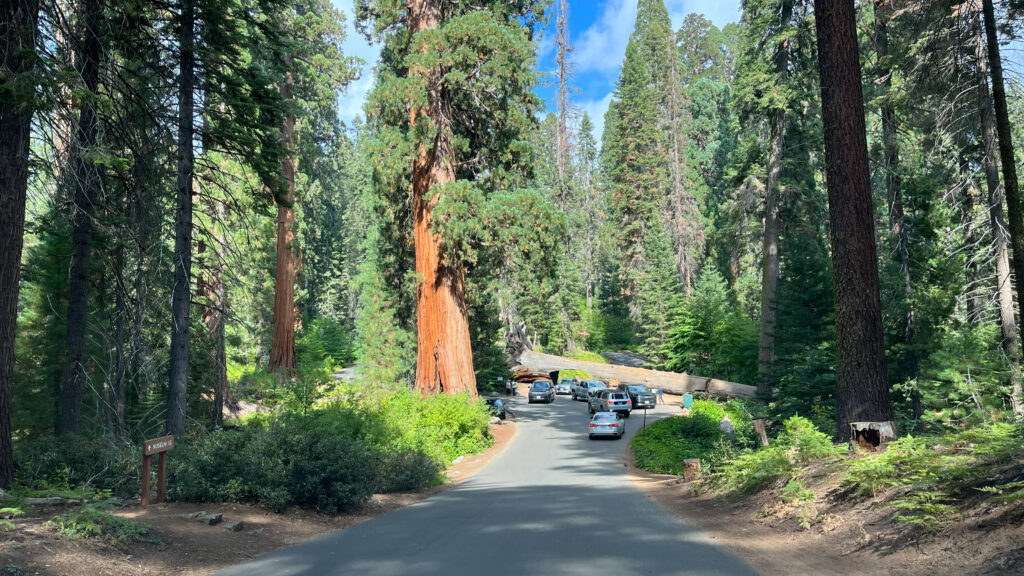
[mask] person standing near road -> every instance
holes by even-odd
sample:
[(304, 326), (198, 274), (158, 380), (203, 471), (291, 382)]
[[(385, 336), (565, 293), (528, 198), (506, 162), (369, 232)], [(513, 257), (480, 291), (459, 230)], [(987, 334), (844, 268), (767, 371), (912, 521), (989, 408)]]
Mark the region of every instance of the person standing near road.
[(657, 399), (659, 404), (665, 404), (665, 402), (663, 396), (663, 390), (660, 386), (656, 391)]
[(510, 396), (512, 395), (512, 391), (513, 383), (511, 379), (509, 379), (506, 383), (506, 396)]

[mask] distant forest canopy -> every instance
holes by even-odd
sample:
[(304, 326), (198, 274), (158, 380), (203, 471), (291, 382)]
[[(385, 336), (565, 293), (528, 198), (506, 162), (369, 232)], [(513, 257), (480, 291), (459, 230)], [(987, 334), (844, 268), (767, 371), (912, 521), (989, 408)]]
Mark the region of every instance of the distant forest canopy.
[[(166, 4), (119, 0), (19, 0), (4, 7), (0, 134), (2, 214), (0, 409), (12, 417), (5, 441), (63, 432), (134, 438), (221, 426), (225, 402), (309, 403), (339, 367), (355, 365), (360, 379), (376, 384), (413, 386), (424, 392), (487, 391), (509, 375), (509, 356), (531, 347), (568, 357), (608, 350), (635, 350), (653, 367), (757, 385), (777, 417), (801, 414), (831, 433), (835, 425), (837, 334), (824, 129), (813, 1), (746, 0), (740, 22), (720, 29), (698, 13), (674, 27), (662, 0), (641, 0), (601, 135), (574, 103), (568, 0), (453, 3), (358, 0), (355, 28), (384, 47), (379, 63), (361, 62), (342, 53), (345, 17), (326, 0), (177, 0)], [(912, 2), (878, 0), (858, 3), (857, 20), (888, 387), (899, 428), (948, 428), (1022, 416), (1017, 294), (1012, 278), (1024, 273), (1024, 227), (1015, 170), (1024, 97), (994, 49), (1022, 32), (1018, 1)], [(338, 92), (371, 68), (377, 77), (362, 120), (345, 127), (338, 117)], [(551, 36), (556, 44), (555, 102), (537, 97), (537, 42)]]

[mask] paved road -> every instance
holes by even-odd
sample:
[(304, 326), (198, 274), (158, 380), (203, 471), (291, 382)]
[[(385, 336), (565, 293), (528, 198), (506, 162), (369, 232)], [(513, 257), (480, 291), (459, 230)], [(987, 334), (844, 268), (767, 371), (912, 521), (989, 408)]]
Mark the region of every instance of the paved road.
[[(362, 576), (448, 575), (585, 575), (590, 576), (756, 574), (743, 562), (648, 500), (627, 478), (623, 456), (628, 440), (588, 440), (586, 433), (588, 416), (585, 404), (561, 395), (554, 404), (527, 405), (520, 396), (514, 400), (518, 433), (508, 446), (484, 469), (460, 485), (421, 502), (355, 526), (262, 557), (219, 573), (223, 576), (357, 575)], [(630, 437), (642, 422), (639, 413), (625, 421)], [(678, 408), (661, 406), (648, 414), (648, 422)]]
[(614, 364), (626, 366), (643, 368), (646, 361), (646, 357), (640, 354), (632, 352), (604, 352), (600, 354)]

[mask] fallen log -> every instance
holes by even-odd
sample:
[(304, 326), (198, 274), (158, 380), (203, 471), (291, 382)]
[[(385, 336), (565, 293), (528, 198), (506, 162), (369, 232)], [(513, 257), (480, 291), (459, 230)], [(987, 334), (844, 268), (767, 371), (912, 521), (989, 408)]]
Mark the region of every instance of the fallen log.
[(645, 385), (653, 389), (662, 388), (664, 392), (679, 395), (686, 393), (703, 392), (712, 396), (727, 397), (755, 397), (756, 388), (752, 386), (710, 378), (678, 373), (577, 360), (529, 351), (525, 351), (520, 358), (522, 366), (533, 372), (543, 374), (564, 370), (578, 370), (589, 373), (593, 378), (605, 381), (617, 380), (624, 384), (635, 385)]

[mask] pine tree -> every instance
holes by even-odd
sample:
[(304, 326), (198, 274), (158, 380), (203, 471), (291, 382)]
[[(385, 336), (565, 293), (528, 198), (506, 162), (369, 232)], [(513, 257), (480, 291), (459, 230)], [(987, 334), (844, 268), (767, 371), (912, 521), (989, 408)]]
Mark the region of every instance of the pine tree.
[(837, 435), (842, 441), (850, 438), (850, 423), (861, 421), (892, 421), (882, 329), (878, 275), (864, 109), (854, 4), (841, 0), (815, 0), (821, 90), (836, 300), (837, 363), (836, 423)]

